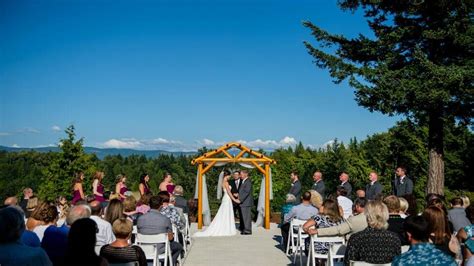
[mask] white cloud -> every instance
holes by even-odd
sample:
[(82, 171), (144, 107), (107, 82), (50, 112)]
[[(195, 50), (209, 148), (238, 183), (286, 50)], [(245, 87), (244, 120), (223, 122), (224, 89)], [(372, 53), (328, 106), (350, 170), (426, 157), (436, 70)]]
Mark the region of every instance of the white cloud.
[(134, 149), (138, 148), (143, 145), (138, 141), (129, 139), (129, 140), (124, 139), (120, 140), (115, 139), (111, 139), (103, 143), (103, 147), (108, 148), (121, 148)]
[(5, 136), (9, 136), (12, 134), (8, 132), (0, 132), (0, 137)]
[(51, 128), (51, 130), (56, 131), (54, 132), (58, 132), (62, 130), (61, 129), (59, 126), (55, 125), (54, 124)]
[(206, 138), (202, 140), (202, 144), (206, 146), (211, 146), (215, 145), (215, 142), (212, 140)]
[(21, 147), (17, 144), (14, 144), (10, 147), (16, 148), (20, 148)]
[(16, 131), (19, 133), (30, 133), (39, 134), (40, 132), (40, 131), (34, 128), (29, 127), (25, 127), (27, 128), (24, 128)]

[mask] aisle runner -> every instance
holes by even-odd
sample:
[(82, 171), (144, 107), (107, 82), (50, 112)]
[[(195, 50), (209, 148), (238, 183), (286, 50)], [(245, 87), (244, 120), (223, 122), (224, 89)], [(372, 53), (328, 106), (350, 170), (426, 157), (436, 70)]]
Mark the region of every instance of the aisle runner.
[[(243, 265), (247, 266), (256, 265), (289, 265), (291, 262), (279, 248), (277, 247), (279, 243), (274, 240), (274, 236), (281, 234), (280, 230), (276, 224), (271, 224), (271, 230), (266, 230), (261, 227), (257, 228), (253, 227), (253, 234), (249, 236), (242, 236), (239, 234), (232, 237), (221, 237), (195, 238), (192, 247), (184, 264), (185, 266), (206, 265)], [(192, 224), (192, 233), (197, 230), (197, 223)]]

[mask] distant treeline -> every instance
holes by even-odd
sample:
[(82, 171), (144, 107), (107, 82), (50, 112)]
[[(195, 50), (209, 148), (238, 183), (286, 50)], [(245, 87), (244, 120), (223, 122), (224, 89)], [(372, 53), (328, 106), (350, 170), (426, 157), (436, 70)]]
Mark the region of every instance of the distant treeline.
[[(282, 148), (266, 154), (278, 162), (272, 166), (273, 187), (274, 199), (271, 204), (273, 211), (279, 210), (290, 187), (290, 172), (294, 170), (298, 172), (304, 189), (309, 189), (313, 183), (312, 176), (314, 171), (318, 170), (322, 171), (328, 190), (333, 192), (339, 182), (338, 178), (341, 171), (347, 171), (354, 189), (364, 188), (368, 181), (368, 173), (373, 170), (379, 173), (379, 179), (384, 186), (384, 194), (390, 194), (392, 190), (391, 183), (394, 177), (394, 171), (397, 165), (404, 165), (408, 170), (408, 175), (415, 181), (415, 194), (421, 207), (424, 199), (429, 161), (427, 147), (427, 128), (417, 126), (409, 121), (401, 121), (386, 132), (375, 134), (362, 141), (353, 139), (347, 144), (338, 141), (318, 150), (307, 148), (300, 142), (296, 147)], [(133, 190), (138, 190), (139, 177), (143, 173), (148, 173), (151, 177), (150, 182), (152, 189), (156, 191), (164, 173), (168, 171), (172, 174), (175, 184), (183, 185), (187, 199), (193, 197), (196, 177), (196, 167), (190, 163), (195, 156), (186, 155), (176, 156), (162, 154), (155, 158), (150, 158), (143, 155), (133, 155), (126, 157), (119, 155), (106, 156), (101, 160), (95, 154), (85, 154), (82, 139), (76, 140), (73, 125), (66, 130), (67, 138), (60, 140), (62, 144), (59, 152), (42, 153), (33, 151), (12, 152), (0, 151), (0, 197), (2, 201), (8, 196), (16, 195), (20, 197), (23, 187), (32, 187), (41, 198), (52, 200), (61, 195), (70, 196), (73, 174), (81, 170), (87, 174), (83, 186), (86, 194), (92, 194), (91, 184), (93, 172), (98, 171), (105, 172), (104, 184), (106, 189), (113, 190), (115, 183), (115, 177), (119, 174), (125, 174), (128, 178), (128, 186)], [(445, 134), (446, 143), (445, 147), (446, 177), (445, 192), (448, 199), (454, 195), (464, 194), (474, 196), (474, 183), (471, 182), (474, 140), (474, 134), (466, 127), (453, 124)], [(215, 210), (219, 203), (216, 198), (217, 176), (222, 168), (216, 167), (207, 174), (208, 188), (211, 209)], [(260, 189), (261, 176), (257, 171), (250, 171), (256, 197)], [(201, 154), (209, 150), (204, 147), (197, 154)], [(227, 165), (226, 167), (234, 169), (239, 166)]]

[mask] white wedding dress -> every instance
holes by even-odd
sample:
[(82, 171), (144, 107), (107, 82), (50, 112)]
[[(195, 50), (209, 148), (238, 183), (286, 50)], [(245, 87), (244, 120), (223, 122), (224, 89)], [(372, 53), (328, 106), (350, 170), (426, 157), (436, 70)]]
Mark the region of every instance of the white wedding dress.
[(203, 231), (194, 233), (194, 237), (198, 237), (231, 236), (236, 235), (237, 231), (236, 228), (232, 201), (225, 189), (223, 189), (223, 196), (221, 204), (216, 215), (209, 226)]

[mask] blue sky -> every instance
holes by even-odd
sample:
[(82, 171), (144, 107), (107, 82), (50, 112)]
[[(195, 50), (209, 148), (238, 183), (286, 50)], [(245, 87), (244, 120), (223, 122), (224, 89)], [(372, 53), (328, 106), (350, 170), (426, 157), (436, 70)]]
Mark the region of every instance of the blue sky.
[(230, 141), (241, 141), (252, 147), (271, 148), (288, 145), (301, 141), (316, 148), (334, 138), (346, 141), (353, 136), (360, 139), (393, 126), (397, 118), (370, 112), (356, 104), (352, 89), (345, 84), (336, 85), (332, 83), (327, 71), (316, 68), (302, 44), (304, 40), (313, 41), (309, 30), (302, 26), (302, 20), (309, 20), (329, 31), (351, 36), (361, 33), (368, 34), (368, 28), (361, 14), (340, 11), (335, 1), (233, 1), (110, 1), (98, 0), (30, 1), (0, 1), (0, 145), (27, 147), (55, 145), (64, 134), (63, 129), (71, 124), (75, 125), (78, 136), (84, 137), (86, 146), (147, 149), (192, 150), (204, 145), (213, 146)]

